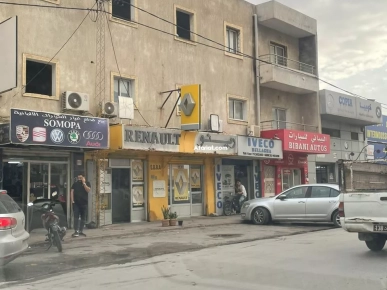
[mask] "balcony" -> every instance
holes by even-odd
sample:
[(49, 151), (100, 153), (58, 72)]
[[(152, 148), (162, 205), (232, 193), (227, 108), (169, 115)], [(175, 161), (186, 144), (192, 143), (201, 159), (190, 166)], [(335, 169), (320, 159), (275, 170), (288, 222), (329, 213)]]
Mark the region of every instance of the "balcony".
[(317, 71), (314, 66), (287, 58), (282, 56), (271, 54), (259, 56), (260, 62), (260, 82), (262, 86), (287, 92), (298, 94), (306, 94), (316, 92), (319, 90), (319, 86), (317, 77)]
[(257, 5), (256, 6), (256, 12), (258, 16), (259, 24), (270, 28), (288, 35), (298, 38), (308, 37), (313, 35), (317, 35), (317, 22), (316, 20), (293, 9), (275, 1), (271, 1)]
[(270, 120), (266, 121), (262, 121), (261, 124), (261, 131), (284, 130), (292, 130), (308, 132), (314, 132), (318, 133), (320, 131), (319, 130), (318, 126), (310, 125), (299, 123), (283, 121), (275, 120)]

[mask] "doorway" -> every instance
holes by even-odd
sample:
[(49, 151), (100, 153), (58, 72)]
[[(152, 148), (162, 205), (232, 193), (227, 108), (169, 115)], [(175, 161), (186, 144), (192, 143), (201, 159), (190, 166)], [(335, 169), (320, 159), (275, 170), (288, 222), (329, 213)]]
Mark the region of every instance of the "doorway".
[(112, 171), (112, 222), (117, 223), (130, 222), (130, 206), (131, 208), (130, 199), (131, 194), (130, 187), (131, 189), (130, 182), (130, 168), (113, 168)]
[(298, 185), (301, 185), (301, 170), (299, 169), (282, 169), (282, 191), (286, 190)]
[(202, 166), (198, 165), (171, 165), (168, 169), (169, 179), (169, 203), (172, 212), (176, 212), (180, 217), (203, 216), (203, 173)]

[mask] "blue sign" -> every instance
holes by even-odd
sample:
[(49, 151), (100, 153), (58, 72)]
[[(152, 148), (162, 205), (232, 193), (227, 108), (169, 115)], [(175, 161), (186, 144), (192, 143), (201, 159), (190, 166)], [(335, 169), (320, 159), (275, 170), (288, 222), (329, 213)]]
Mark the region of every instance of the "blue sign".
[(64, 147), (87, 148), (106, 149), (109, 147), (109, 123), (108, 119), (65, 114), (31, 111), (19, 109), (11, 109), (11, 118), (9, 134), (11, 143), (25, 145), (34, 145)]
[(387, 116), (383, 115), (385, 116), (382, 116), (382, 124), (378, 125), (375, 125), (366, 127), (366, 137), (369, 145), (374, 145), (374, 158), (377, 159), (385, 159), (387, 153), (385, 149), (386, 149), (387, 143)]

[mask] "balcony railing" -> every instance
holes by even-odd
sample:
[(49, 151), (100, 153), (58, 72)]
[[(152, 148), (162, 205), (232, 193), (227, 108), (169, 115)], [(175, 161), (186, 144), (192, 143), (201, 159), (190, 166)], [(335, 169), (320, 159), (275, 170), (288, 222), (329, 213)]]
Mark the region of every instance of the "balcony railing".
[(284, 129), (301, 131), (312, 132), (318, 132), (318, 126), (309, 125), (305, 124), (290, 122), (275, 120), (267, 120), (269, 121), (265, 121), (261, 122), (261, 130), (263, 131), (276, 130)]
[(289, 59), (285, 57), (273, 54), (265, 54), (267, 55), (262, 55), (258, 58), (261, 60), (260, 64), (263, 65), (267, 64), (265, 65), (275, 64), (281, 66), (287, 67), (292, 69), (300, 71), (314, 75), (316, 75), (316, 70), (314, 66), (308, 64), (293, 60)]

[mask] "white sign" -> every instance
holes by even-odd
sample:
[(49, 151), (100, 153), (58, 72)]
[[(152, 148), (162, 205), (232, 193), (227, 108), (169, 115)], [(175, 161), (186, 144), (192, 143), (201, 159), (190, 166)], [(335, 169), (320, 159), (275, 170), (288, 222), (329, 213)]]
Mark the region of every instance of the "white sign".
[(221, 134), (209, 133), (198, 133), (196, 137), (195, 142), (194, 153), (205, 153), (209, 154), (218, 153), (224, 155), (237, 155), (237, 136)]
[(234, 166), (230, 165), (223, 165), (222, 168), (222, 188), (223, 192), (234, 193), (235, 191), (235, 185), (234, 170)]
[(127, 126), (123, 126), (123, 149), (127, 149), (144, 150), (148, 151), (151, 150), (169, 152), (179, 152), (180, 139), (181, 135), (181, 130), (176, 130), (157, 128), (151, 128)]
[(103, 170), (100, 170), (101, 182), (102, 180), (103, 186), (101, 186), (101, 194), (112, 193), (112, 189), (111, 178), (112, 178), (111, 174), (111, 170), (109, 169), (104, 172)]
[(156, 198), (162, 198), (166, 197), (166, 191), (165, 180), (153, 180), (153, 197)]
[(243, 136), (238, 136), (238, 156), (253, 158), (272, 159), (283, 159), (282, 140), (276, 140), (259, 138)]
[(368, 145), (367, 148), (367, 160), (373, 160), (375, 159), (374, 154), (375, 150), (375, 146), (373, 145)]

